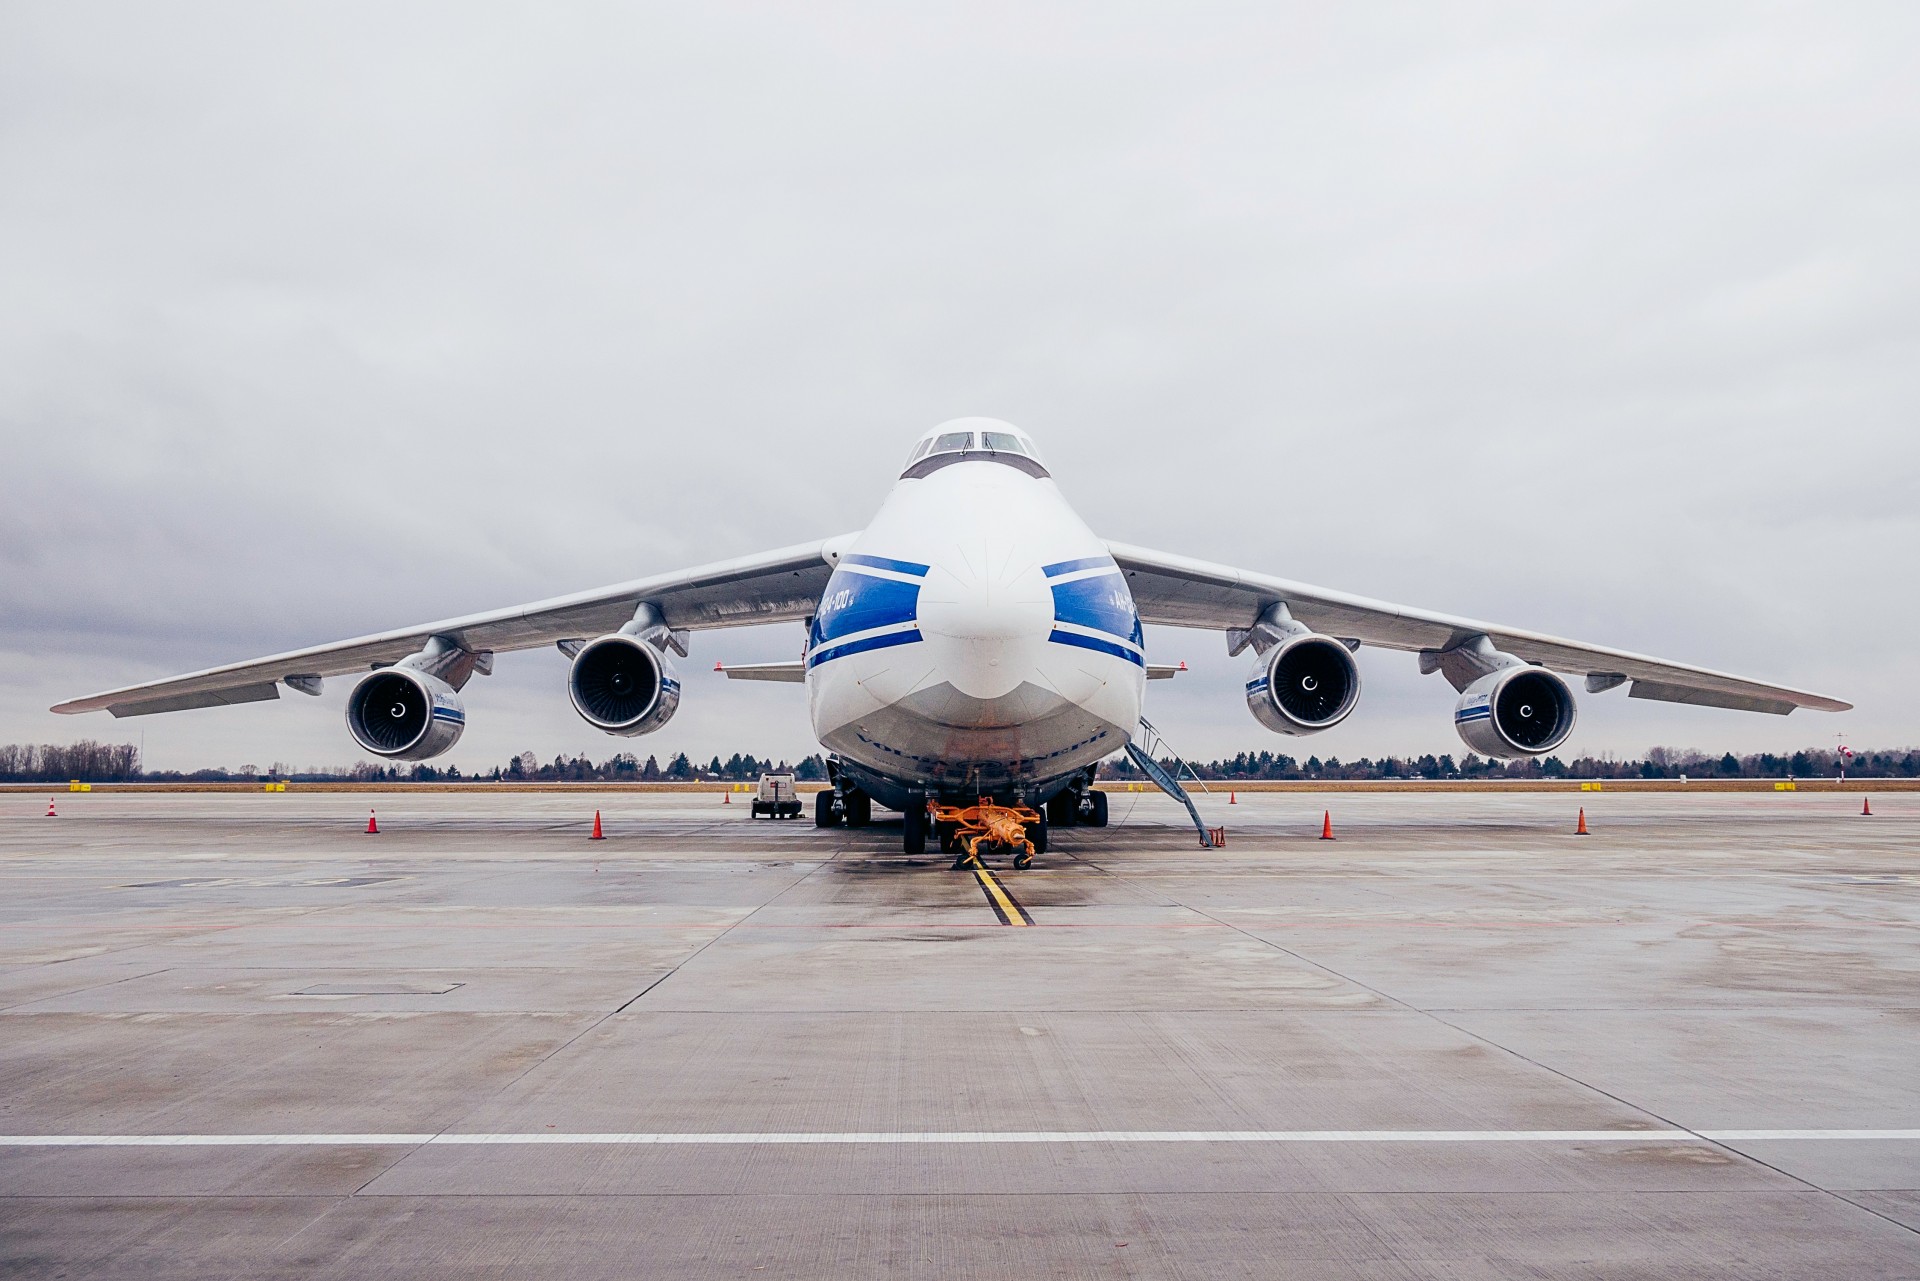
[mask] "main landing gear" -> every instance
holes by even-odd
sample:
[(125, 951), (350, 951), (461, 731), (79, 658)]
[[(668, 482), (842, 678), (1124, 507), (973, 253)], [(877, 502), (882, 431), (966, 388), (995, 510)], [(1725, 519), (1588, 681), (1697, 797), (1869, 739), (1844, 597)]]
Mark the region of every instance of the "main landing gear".
[(903, 812), (903, 852), (909, 856), (917, 856), (925, 853), (928, 832), (933, 823), (925, 794), (918, 792), (909, 792), (906, 807)]
[(1109, 818), (1109, 798), (1105, 792), (1090, 789), (1087, 794), (1085, 808), (1079, 820), (1088, 826), (1098, 828), (1107, 827)]
[(1053, 826), (1068, 827), (1076, 825), (1103, 828), (1108, 825), (1109, 805), (1107, 793), (1087, 787), (1081, 790), (1070, 788), (1058, 793), (1046, 803), (1047, 818)]
[[(924, 791), (908, 791), (902, 815), (902, 851), (911, 858), (926, 853), (930, 835), (937, 838), (941, 852), (956, 854), (955, 869), (978, 865), (982, 854), (995, 851), (1010, 854), (1014, 868), (1025, 870), (1047, 849), (1050, 825), (1064, 814), (1068, 824), (1076, 822), (1105, 826), (1105, 795), (1091, 794), (1098, 807), (1093, 818), (1083, 813), (1088, 802), (1085, 793), (1068, 792), (1048, 803), (1044, 814), (1024, 804), (1000, 805), (983, 796), (976, 805), (957, 807), (934, 804)], [(817, 828), (866, 827), (872, 822), (872, 798), (843, 777), (814, 795), (814, 817)]]
[(853, 788), (837, 789), (829, 786), (816, 794), (815, 809), (816, 826), (822, 828), (835, 827), (844, 822), (848, 828), (866, 827), (871, 823), (871, 798), (865, 793)]

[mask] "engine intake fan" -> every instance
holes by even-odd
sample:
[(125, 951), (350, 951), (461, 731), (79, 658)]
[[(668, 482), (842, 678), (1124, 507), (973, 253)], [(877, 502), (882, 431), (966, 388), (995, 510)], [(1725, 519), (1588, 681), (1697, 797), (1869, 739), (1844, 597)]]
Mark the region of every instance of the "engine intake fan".
[(680, 686), (669, 659), (660, 650), (631, 634), (614, 633), (590, 642), (575, 655), (569, 676), (568, 690), (576, 711), (589, 723), (606, 732), (623, 736), (637, 736), (662, 728), (675, 713), (680, 702)]
[(1455, 728), (1468, 747), (1486, 756), (1504, 759), (1538, 756), (1556, 749), (1571, 734), (1577, 714), (1573, 693), (1562, 678), (1543, 668), (1518, 665), (1484, 676), (1465, 689), (1455, 708)]
[(453, 687), (437, 677), (417, 670), (397, 666), (376, 671), (361, 680), (349, 695), (346, 716), (351, 735), (362, 748), (376, 756), (399, 760), (426, 760), (453, 748), (466, 727), (463, 706)]
[(1257, 721), (1275, 732), (1297, 736), (1320, 732), (1343, 721), (1356, 705), (1361, 686), (1358, 668), (1350, 650), (1339, 640), (1302, 630), (1269, 648), (1258, 660), (1245, 688), (1248, 704)]

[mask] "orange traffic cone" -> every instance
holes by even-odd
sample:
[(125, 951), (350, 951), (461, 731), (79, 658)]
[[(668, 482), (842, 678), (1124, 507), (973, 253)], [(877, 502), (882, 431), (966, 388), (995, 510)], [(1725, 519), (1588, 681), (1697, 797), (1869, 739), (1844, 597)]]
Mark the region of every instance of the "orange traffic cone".
[(1230, 795), (1229, 804), (1232, 805), (1237, 804), (1237, 792), (1233, 791), (1230, 791)]
[(1321, 833), (1319, 839), (1324, 840), (1332, 840), (1336, 839), (1333, 832), (1329, 811), (1323, 811), (1323, 828)]
[(57, 817), (54, 797), (49, 797), (49, 804), (46, 817)]
[(600, 812), (596, 808), (590, 840), (603, 840), (605, 839), (602, 829), (601, 817)]
[(723, 805), (730, 805), (731, 787), (729, 787), (728, 791), (723, 794)]
[(379, 831), (374, 811), (370, 808), (369, 815), (369, 820), (364, 834), (379, 834)]
[(1577, 826), (1575, 834), (1584, 836), (1590, 835), (1584, 815), (1584, 807), (1580, 807)]
[[(1863, 803), (1862, 816), (1871, 816), (1872, 812), (1870, 806), (1870, 798), (1863, 797)], [(50, 815), (51, 813), (51, 800), (50, 802)]]

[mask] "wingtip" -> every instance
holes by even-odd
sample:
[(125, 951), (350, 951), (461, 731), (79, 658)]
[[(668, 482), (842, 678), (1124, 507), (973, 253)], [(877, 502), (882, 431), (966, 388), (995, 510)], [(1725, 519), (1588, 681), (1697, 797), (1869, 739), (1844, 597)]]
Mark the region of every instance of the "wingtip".
[(1829, 713), (1836, 713), (1854, 710), (1854, 704), (1824, 696), (1813, 695), (1803, 702), (1794, 704), (1794, 711), (1801, 708)]

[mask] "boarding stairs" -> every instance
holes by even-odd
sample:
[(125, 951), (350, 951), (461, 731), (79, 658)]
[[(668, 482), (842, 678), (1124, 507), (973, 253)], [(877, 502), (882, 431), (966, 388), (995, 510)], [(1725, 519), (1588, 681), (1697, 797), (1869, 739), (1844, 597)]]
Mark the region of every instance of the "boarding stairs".
[[(1161, 790), (1184, 805), (1196, 827), (1202, 848), (1214, 848), (1215, 842), (1192, 799), (1180, 782), (1179, 775), (1184, 771), (1204, 792), (1208, 790), (1204, 783), (1183, 759), (1171, 753), (1163, 737), (1152, 723), (1143, 716), (1139, 722), (1139, 732), (1125, 746), (1126, 753), (1136, 766)], [(1173, 766), (1171, 770), (1161, 764), (1157, 757), (1164, 753), (1172, 757)]]

